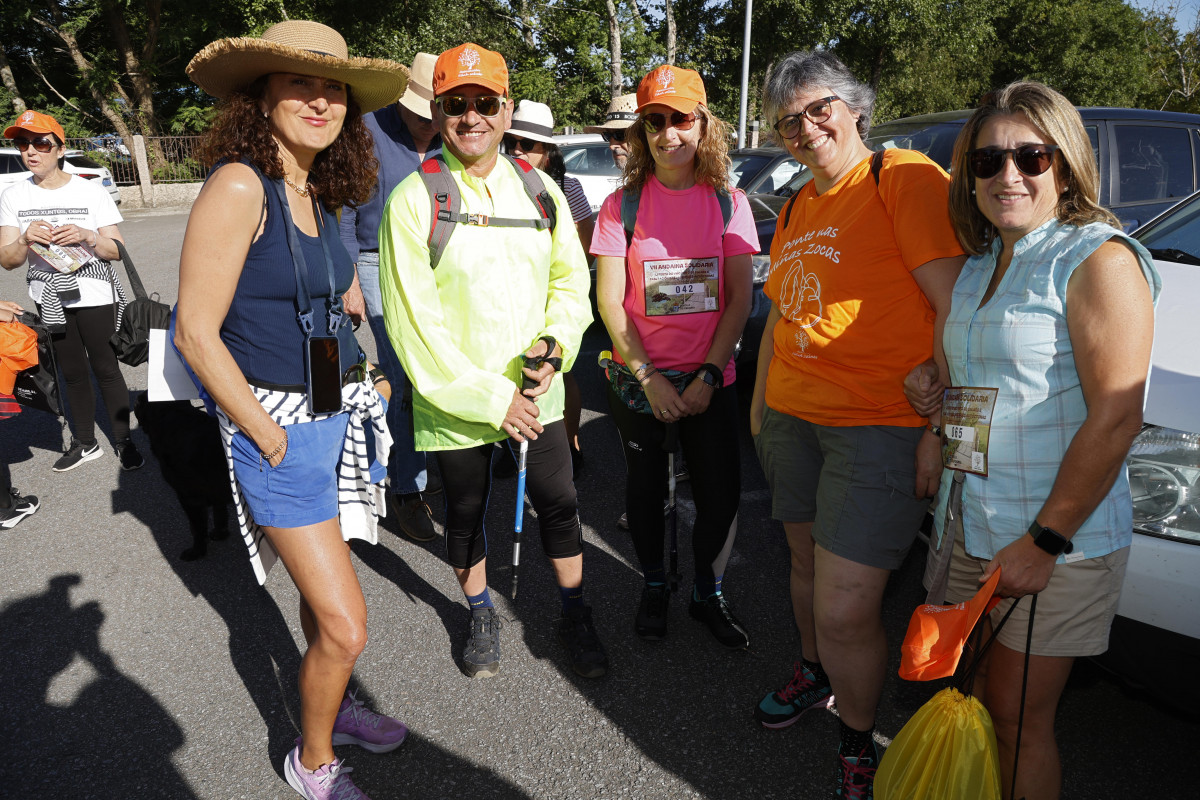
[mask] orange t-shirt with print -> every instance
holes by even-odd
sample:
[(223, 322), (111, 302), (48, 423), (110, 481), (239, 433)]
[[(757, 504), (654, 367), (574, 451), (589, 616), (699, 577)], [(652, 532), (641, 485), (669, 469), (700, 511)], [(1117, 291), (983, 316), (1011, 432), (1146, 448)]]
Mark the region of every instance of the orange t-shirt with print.
[(883, 425), (914, 427), (925, 424), (905, 399), (901, 384), (911, 368), (932, 356), (934, 312), (910, 273), (930, 261), (964, 254), (948, 215), (949, 176), (936, 164), (916, 151), (887, 150), (876, 186), (869, 157), (820, 196), (811, 180), (797, 195), (787, 218), (781, 213), (771, 249), (771, 271), (764, 291), (783, 315), (774, 330), (774, 351), (768, 375), (765, 400), (771, 408), (817, 424), (832, 426)]

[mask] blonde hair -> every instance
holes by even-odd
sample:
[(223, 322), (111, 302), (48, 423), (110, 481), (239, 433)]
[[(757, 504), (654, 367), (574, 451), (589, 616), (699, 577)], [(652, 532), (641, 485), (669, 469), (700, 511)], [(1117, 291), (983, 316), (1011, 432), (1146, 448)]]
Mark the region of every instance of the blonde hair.
[[(695, 110), (701, 129), (694, 160), (696, 184), (706, 184), (717, 190), (728, 190), (731, 162), (728, 156), (729, 142), (732, 132), (731, 126), (714, 116), (705, 105), (698, 104)], [(624, 169), (622, 179), (622, 189), (628, 192), (639, 192), (655, 171), (655, 163), (649, 148), (644, 122), (644, 111), (628, 130), (627, 139), (630, 151)]]
[(1056, 217), (1061, 223), (1079, 226), (1100, 221), (1120, 228), (1116, 217), (1099, 204), (1099, 175), (1090, 141), (1077, 110), (1062, 94), (1043, 84), (1031, 81), (1019, 81), (987, 94), (961, 131), (955, 144), (952, 162), (949, 207), (952, 224), (961, 243), (969, 253), (977, 255), (988, 249), (999, 232), (980, 211), (973, 193), (975, 180), (968, 167), (968, 153), (975, 148), (978, 135), (986, 121), (996, 117), (1022, 115), (1052, 144), (1057, 145), (1059, 158), (1055, 158), (1053, 166), (1056, 176), (1065, 187), (1057, 202)]

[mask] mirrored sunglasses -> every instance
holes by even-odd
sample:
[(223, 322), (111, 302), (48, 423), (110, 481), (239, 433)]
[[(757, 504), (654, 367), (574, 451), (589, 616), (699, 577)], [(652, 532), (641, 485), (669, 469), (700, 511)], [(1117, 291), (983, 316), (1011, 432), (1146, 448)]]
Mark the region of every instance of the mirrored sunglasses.
[(1003, 169), (1006, 158), (1011, 156), (1018, 171), (1027, 176), (1033, 177), (1045, 173), (1052, 165), (1055, 153), (1058, 149), (1058, 145), (1040, 144), (1028, 144), (1013, 149), (982, 148), (969, 151), (967, 155), (968, 168), (973, 177), (984, 180), (994, 177)]
[[(673, 111), (669, 118), (670, 127), (683, 131), (690, 130), (698, 119), (694, 113), (687, 114), (677, 111)], [(648, 133), (657, 133), (665, 128), (668, 123), (668, 117), (662, 113), (652, 113), (643, 115), (643, 123)]]
[(31, 145), (36, 152), (43, 153), (50, 152), (56, 145), (56, 140), (44, 136), (33, 139), (25, 137), (17, 137), (12, 140), (13, 144), (20, 152), (25, 152)]
[(835, 96), (829, 96), (815, 101), (807, 106), (800, 112), (784, 116), (775, 123), (774, 127), (777, 133), (785, 139), (790, 139), (796, 136), (800, 130), (802, 118), (806, 118), (815, 125), (823, 124), (831, 117), (833, 109), (832, 103), (842, 98)]
[(444, 115), (448, 117), (459, 117), (466, 114), (468, 107), (473, 107), (478, 115), (485, 117), (494, 117), (499, 113), (503, 103), (503, 98), (498, 96), (483, 96), (472, 98), (456, 95), (445, 95), (435, 99)]

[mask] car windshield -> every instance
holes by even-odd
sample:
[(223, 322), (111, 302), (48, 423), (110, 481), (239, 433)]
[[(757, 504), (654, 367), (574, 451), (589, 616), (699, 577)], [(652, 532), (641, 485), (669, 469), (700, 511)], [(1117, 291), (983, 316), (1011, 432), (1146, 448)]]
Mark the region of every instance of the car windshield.
[(1200, 193), (1181, 203), (1165, 215), (1139, 230), (1134, 235), (1151, 253), (1156, 259), (1200, 266)]
[(767, 165), (774, 158), (770, 155), (745, 153), (731, 155), (732, 166), (730, 172), (730, 176), (736, 188), (745, 188)]
[(963, 124), (959, 122), (932, 124), (925, 122), (898, 122), (886, 123), (873, 127), (865, 143), (872, 150), (900, 148), (916, 150), (926, 155), (945, 169), (949, 170), (952, 157), (954, 143)]
[(602, 143), (583, 145), (560, 145), (567, 173), (586, 175), (597, 175), (613, 177), (619, 177), (622, 173), (613, 161), (611, 153), (607, 145)]
[(103, 166), (87, 156), (76, 154), (70, 154), (65, 156), (66, 162), (77, 167), (89, 169), (99, 169)]

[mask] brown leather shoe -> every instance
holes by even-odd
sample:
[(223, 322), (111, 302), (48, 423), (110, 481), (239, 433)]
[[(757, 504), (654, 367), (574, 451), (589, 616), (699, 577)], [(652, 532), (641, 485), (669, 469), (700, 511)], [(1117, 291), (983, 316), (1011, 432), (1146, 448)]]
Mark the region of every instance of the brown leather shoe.
[(414, 495), (411, 499), (403, 500), (399, 497), (394, 497), (392, 505), (396, 521), (402, 534), (415, 542), (428, 542), (437, 537), (430, 508), (419, 495)]

